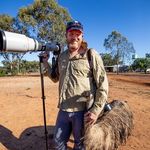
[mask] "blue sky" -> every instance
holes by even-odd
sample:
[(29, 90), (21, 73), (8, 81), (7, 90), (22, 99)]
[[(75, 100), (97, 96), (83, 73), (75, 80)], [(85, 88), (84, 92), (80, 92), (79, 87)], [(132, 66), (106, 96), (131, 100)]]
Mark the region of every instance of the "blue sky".
[[(150, 53), (150, 0), (57, 0), (61, 6), (66, 8), (74, 19), (79, 21), (83, 24), (84, 28), (84, 38), (88, 43), (89, 47), (94, 48), (100, 53), (103, 52), (107, 52), (103, 46), (104, 40), (113, 30), (120, 32), (123, 36), (127, 37), (129, 41), (133, 43), (136, 53), (140, 57), (145, 57), (145, 53)], [(20, 7), (26, 6), (33, 3), (33, 0), (4, 0), (0, 2), (0, 14), (8, 14), (15, 17)], [(28, 56), (29, 59), (32, 59), (32, 56)]]

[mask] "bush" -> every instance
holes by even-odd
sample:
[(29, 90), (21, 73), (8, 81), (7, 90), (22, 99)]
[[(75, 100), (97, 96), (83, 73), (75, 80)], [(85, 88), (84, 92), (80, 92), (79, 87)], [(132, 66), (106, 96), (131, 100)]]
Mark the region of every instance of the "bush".
[(4, 69), (0, 69), (0, 77), (6, 76), (7, 73), (6, 72)]

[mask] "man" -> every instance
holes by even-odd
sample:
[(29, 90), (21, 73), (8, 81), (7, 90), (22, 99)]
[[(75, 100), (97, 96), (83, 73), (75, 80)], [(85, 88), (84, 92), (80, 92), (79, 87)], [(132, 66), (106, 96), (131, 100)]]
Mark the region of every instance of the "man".
[[(66, 31), (66, 37), (68, 49), (60, 54), (58, 62), (58, 66), (56, 69), (56, 75), (52, 77), (51, 74), (51, 68), (48, 64), (46, 55), (45, 54), (44, 65), (46, 69), (47, 67), (48, 72), (48, 76), (55, 82), (59, 80), (59, 101), (58, 105), (59, 111), (56, 123), (54, 136), (55, 146), (57, 150), (67, 150), (67, 143), (72, 132), (74, 139), (74, 150), (84, 150), (83, 141), (83, 133), (84, 121), (90, 124), (94, 124), (96, 121), (99, 115), (103, 109), (107, 99), (108, 89), (108, 84), (107, 79), (102, 60), (99, 54), (95, 50), (91, 50), (90, 58), (91, 56), (91, 62), (89, 62), (88, 57), (88, 52), (87, 43), (83, 39), (83, 27), (81, 23), (77, 21), (72, 21), (67, 24)], [(90, 109), (87, 110), (86, 103), (86, 99), (88, 102), (88, 97), (92, 97), (89, 95), (93, 95), (94, 101)]]

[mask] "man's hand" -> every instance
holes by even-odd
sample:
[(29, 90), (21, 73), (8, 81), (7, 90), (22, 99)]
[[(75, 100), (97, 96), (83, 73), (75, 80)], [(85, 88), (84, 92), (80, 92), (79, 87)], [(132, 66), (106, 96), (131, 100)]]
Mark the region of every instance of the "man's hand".
[(93, 113), (89, 111), (86, 113), (85, 112), (84, 118), (84, 122), (89, 123), (91, 125), (93, 125), (97, 120), (97, 115), (96, 115)]
[(48, 68), (48, 62), (49, 56), (49, 52), (44, 52), (40, 53), (40, 56), (42, 56), (42, 60), (45, 68)]
[(47, 62), (49, 58), (49, 52), (43, 52), (39, 54), (41, 55), (40, 56), (44, 57), (43, 58), (43, 62)]

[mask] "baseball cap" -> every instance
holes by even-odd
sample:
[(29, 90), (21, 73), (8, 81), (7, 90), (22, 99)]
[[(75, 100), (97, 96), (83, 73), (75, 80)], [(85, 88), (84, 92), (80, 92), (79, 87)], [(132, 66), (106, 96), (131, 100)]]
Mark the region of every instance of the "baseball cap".
[(67, 23), (66, 32), (70, 31), (71, 30), (78, 30), (82, 32), (83, 32), (83, 25), (78, 21), (71, 21)]

